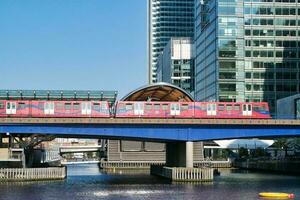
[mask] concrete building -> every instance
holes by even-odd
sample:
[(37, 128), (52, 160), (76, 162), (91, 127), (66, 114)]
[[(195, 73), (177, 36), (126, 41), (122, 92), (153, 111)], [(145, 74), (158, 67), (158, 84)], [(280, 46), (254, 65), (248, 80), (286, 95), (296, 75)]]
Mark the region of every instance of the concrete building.
[(300, 11), (300, 7), (295, 0), (203, 0), (195, 0), (195, 44), (196, 48), (195, 63), (195, 78), (196, 86), (195, 98), (199, 101), (248, 101), (255, 102), (268, 101), (273, 115), (276, 111), (275, 104), (276, 100), (288, 96), (299, 93), (300, 82), (299, 53), (300, 37), (298, 15)]
[(156, 77), (156, 65), (157, 59), (159, 55), (163, 50), (165, 46), (171, 37), (193, 37), (194, 33), (194, 0), (148, 0), (148, 75), (149, 83), (153, 83), (157, 82)]
[(192, 42), (192, 38), (174, 38), (172, 37), (165, 47), (163, 51), (159, 56), (156, 66), (157, 72), (157, 82), (165, 82), (170, 83), (179, 87), (192, 94), (194, 93), (194, 62), (192, 52), (193, 43)]
[(295, 95), (277, 100), (277, 118), (286, 119), (300, 119), (300, 94), (297, 94)]

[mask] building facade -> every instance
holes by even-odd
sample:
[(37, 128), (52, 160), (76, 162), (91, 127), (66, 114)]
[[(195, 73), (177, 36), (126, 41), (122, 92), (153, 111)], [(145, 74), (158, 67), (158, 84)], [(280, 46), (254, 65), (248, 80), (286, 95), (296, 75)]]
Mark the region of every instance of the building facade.
[(296, 95), (291, 96), (280, 99), (277, 102), (277, 117), (281, 119), (300, 119), (300, 94), (296, 94)]
[(164, 49), (159, 56), (156, 64), (157, 74), (157, 82), (165, 82), (170, 83), (179, 87), (192, 94), (194, 93), (194, 63), (192, 51), (193, 45), (192, 38), (174, 38), (172, 37), (167, 44)]
[(277, 99), (292, 95), (299, 92), (300, 82), (299, 64), (300, 56), (300, 33), (299, 29), (300, 21), (298, 17), (300, 10), (297, 0), (203, 0), (205, 1), (195, 0), (195, 46), (196, 50), (195, 61), (195, 85), (196, 89), (195, 96), (198, 101), (249, 101), (253, 102), (268, 101), (271, 109), (272, 113), (276, 113), (276, 108), (275, 103)]
[(163, 50), (165, 46), (171, 37), (193, 37), (194, 31), (194, 0), (148, 0), (148, 75), (149, 83), (153, 83), (157, 82), (156, 75), (156, 63), (159, 55)]

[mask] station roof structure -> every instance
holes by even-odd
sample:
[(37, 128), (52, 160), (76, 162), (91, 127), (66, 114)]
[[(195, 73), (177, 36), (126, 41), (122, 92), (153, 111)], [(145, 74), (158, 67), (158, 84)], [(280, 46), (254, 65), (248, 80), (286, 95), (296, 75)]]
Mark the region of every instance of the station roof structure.
[(195, 100), (194, 99), (191, 94), (190, 94), (184, 90), (174, 85), (168, 83), (160, 82), (158, 83), (152, 84), (144, 86), (133, 91), (121, 99), (121, 101), (172, 101), (176, 102), (177, 101), (192, 102)]
[(112, 104), (116, 101), (117, 95), (117, 91), (87, 90), (0, 90), (0, 99), (15, 100), (20, 100), (18, 99), (27, 100), (93, 100), (108, 101)]

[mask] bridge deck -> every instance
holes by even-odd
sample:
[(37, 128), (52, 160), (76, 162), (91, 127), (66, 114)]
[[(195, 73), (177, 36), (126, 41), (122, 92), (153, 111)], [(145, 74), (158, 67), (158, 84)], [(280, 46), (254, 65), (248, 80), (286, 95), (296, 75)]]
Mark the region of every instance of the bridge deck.
[(178, 125), (207, 125), (211, 124), (226, 125), (283, 125), (300, 125), (300, 120), (286, 120), (264, 119), (181, 119), (177, 118), (171, 119), (165, 119), (143, 118), (0, 118), (0, 124), (168, 124), (173, 125), (171, 124)]

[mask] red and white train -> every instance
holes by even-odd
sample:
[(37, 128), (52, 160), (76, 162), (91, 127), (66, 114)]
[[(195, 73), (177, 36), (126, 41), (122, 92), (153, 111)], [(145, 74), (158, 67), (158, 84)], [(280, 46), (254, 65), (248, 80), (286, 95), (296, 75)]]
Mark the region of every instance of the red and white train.
[(59, 101), (37, 100), (0, 100), (0, 117), (80, 117), (103, 118), (115, 117), (116, 118), (247, 118), (266, 119), (271, 118), (270, 116), (268, 104), (264, 102), (247, 102), (243, 103), (231, 102), (152, 102), (118, 101), (114, 106), (110, 107), (108, 101)]

